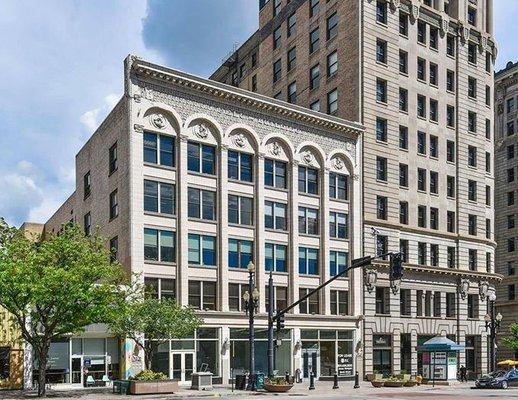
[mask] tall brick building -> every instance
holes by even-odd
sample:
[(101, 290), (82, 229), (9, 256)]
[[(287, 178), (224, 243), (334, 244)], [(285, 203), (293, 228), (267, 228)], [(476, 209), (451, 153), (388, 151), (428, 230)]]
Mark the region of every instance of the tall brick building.
[(367, 128), (363, 140), (363, 253), (401, 251), (405, 257), (405, 278), (398, 298), (390, 295), (386, 264), (378, 265), (378, 286), (375, 291), (364, 293), (364, 372), (422, 372), (422, 360), (415, 348), (431, 336), (439, 334), (447, 335), (467, 348), (461, 353), (459, 363), (476, 375), (486, 371), (489, 341), (484, 322), (488, 296), (500, 278), (494, 271), (495, 240), (494, 221), (493, 65), (496, 55), (493, 28), (493, 0), (353, 0), (259, 0), (259, 29), (244, 45), (230, 56), (210, 78), (313, 109), (361, 123)]

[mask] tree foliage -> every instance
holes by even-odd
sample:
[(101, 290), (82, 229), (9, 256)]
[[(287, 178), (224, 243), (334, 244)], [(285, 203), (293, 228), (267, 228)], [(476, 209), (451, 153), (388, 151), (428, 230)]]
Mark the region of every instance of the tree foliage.
[(51, 340), (62, 336), (82, 332), (87, 325), (109, 321), (119, 307), (127, 293), (125, 275), (118, 264), (110, 262), (110, 255), (103, 239), (96, 235), (86, 238), (81, 229), (73, 224), (66, 225), (59, 236), (51, 236), (41, 241), (30, 240), (19, 231), (12, 229), (3, 221), (0, 230), (0, 237), (3, 241), (0, 246), (0, 305), (10, 313), (21, 330), (23, 339), (31, 345), (37, 359), (39, 372), (38, 393), (42, 397), (45, 393), (45, 373)]
[(160, 300), (152, 297), (138, 298), (134, 297), (134, 300), (127, 302), (123, 312), (120, 312), (109, 324), (111, 331), (123, 338), (126, 337), (134, 340), (139, 347), (144, 351), (145, 359), (146, 369), (151, 370), (153, 353), (157, 346), (170, 338), (182, 339), (192, 334), (202, 324), (202, 320), (197, 316), (193, 309), (179, 306), (174, 300), (164, 299)]
[(506, 337), (505, 336), (502, 340), (503, 345), (508, 348), (515, 351), (518, 351), (518, 323), (514, 323), (510, 325), (509, 331), (510, 335)]

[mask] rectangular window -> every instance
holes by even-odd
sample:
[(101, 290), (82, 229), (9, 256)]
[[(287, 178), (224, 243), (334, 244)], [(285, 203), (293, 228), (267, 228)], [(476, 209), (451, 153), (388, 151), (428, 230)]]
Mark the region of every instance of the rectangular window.
[(420, 242), (418, 242), (418, 264), (421, 265), (427, 265), (427, 250), (426, 243)]
[(300, 193), (303, 193), (317, 195), (319, 192), (318, 188), (319, 184), (318, 174), (318, 170), (310, 167), (299, 166), (298, 171), (298, 189)]
[(426, 228), (427, 226), (427, 214), (426, 216), (427, 211), (427, 207), (423, 205), (419, 205), (418, 208), (418, 226), (422, 228)]
[(228, 153), (228, 178), (231, 179), (238, 180), (246, 182), (253, 182), (253, 155), (246, 153), (229, 150)]
[(175, 291), (176, 293), (176, 280), (172, 279), (155, 278), (146, 277), (144, 278), (145, 292), (145, 296), (158, 299), (170, 299), (172, 300), (176, 298)]
[(383, 220), (387, 220), (388, 216), (388, 212), (387, 208), (388, 206), (388, 201), (387, 197), (383, 196), (377, 196), (377, 218)]
[(429, 142), (430, 156), (436, 158), (438, 158), (438, 151), (439, 147), (438, 146), (438, 137), (436, 136), (430, 135)]
[(296, 63), (297, 57), (296, 47), (294, 47), (290, 49), (287, 54), (287, 65), (288, 71), (290, 71), (296, 67)]
[(376, 46), (376, 61), (380, 63), (385, 64), (387, 63), (387, 42), (383, 40), (379, 39), (377, 39)]
[(472, 271), (476, 271), (477, 269), (477, 250), (473, 249), (469, 249), (468, 252), (468, 261), (469, 269)]
[(491, 106), (491, 90), (489, 86), (487, 85), (486, 84), (485, 95), (485, 102), (487, 106)]
[(418, 190), (423, 192), (426, 191), (427, 187), (426, 176), (427, 173), (425, 169), (422, 168), (418, 168), (417, 172), (418, 180)]
[(453, 141), (448, 140), (447, 143), (447, 161), (450, 162), (455, 162), (455, 142)]
[(228, 262), (228, 268), (246, 269), (250, 261), (253, 261), (253, 241), (242, 240), (234, 239), (229, 239)]
[(175, 214), (176, 205), (175, 186), (174, 184), (170, 184), (148, 180), (144, 180), (144, 212), (152, 212), (171, 215)]
[(387, 24), (387, 2), (384, 0), (377, 0), (376, 5), (376, 21), (383, 24)]
[(338, 32), (338, 16), (336, 12), (331, 15), (331, 16), (327, 18), (327, 40), (329, 40), (337, 36)]
[(376, 287), (375, 299), (376, 301), (376, 314), (386, 315), (390, 313), (390, 289), (387, 287)]
[(287, 30), (287, 36), (290, 37), (295, 34), (296, 34), (296, 23), (297, 21), (295, 12), (288, 17)]
[(399, 72), (403, 74), (408, 74), (408, 53), (404, 51), (400, 50), (399, 53)]
[(514, 135), (515, 131), (515, 125), (514, 121), (511, 121), (507, 122), (507, 136), (511, 136)]
[(319, 65), (317, 65), (310, 69), (310, 89), (315, 89), (320, 87), (320, 69)]
[(265, 203), (265, 228), (268, 229), (283, 230), (283, 231), (287, 230), (287, 206), (286, 204), (269, 201), (267, 200)]
[(431, 49), (437, 50), (438, 48), (438, 44), (439, 34), (438, 29), (432, 26), (430, 26), (430, 40), (429, 44)]
[(408, 112), (408, 90), (403, 88), (400, 88), (399, 91), (399, 107), (400, 111)]
[(330, 276), (333, 277), (345, 271), (347, 267), (348, 263), (348, 253), (346, 252), (334, 251), (330, 251)]
[(513, 284), (509, 285), (508, 286), (508, 300), (515, 300), (515, 285)]
[(515, 215), (513, 214), (511, 214), (507, 216), (507, 229), (514, 229), (515, 225)]
[(319, 28), (317, 28), (310, 32), (310, 54), (318, 50), (319, 50), (320, 46), (320, 39), (319, 41), (320, 36), (319, 32)]
[(516, 271), (515, 264), (513, 261), (509, 261), (507, 264), (507, 272), (508, 276), (512, 276), (515, 275)]
[(349, 296), (348, 291), (342, 290), (330, 290), (331, 315), (349, 315), (349, 303), (348, 298)]
[(439, 177), (438, 173), (434, 171), (430, 171), (430, 193), (434, 194), (438, 194), (439, 188)]
[(287, 163), (279, 160), (265, 159), (264, 165), (265, 171), (264, 182), (265, 180), (265, 186), (270, 187), (283, 189), (287, 189)]
[(422, 21), (418, 21), (417, 30), (417, 35), (418, 43), (426, 45), (427, 28), (426, 23)]
[(510, 252), (514, 252), (515, 250), (515, 238), (508, 238), (507, 241), (507, 251)]
[(242, 298), (245, 292), (248, 291), (248, 284), (229, 283), (229, 290), (228, 294), (229, 302), (229, 311), (245, 311), (245, 304)]
[(0, 379), (6, 380), (10, 378), (11, 356), (11, 348), (6, 346), (2, 346), (4, 347), (0, 347)]
[(468, 146), (468, 165), (472, 167), (477, 167), (477, 148), (473, 146)]
[(84, 215), (84, 232), (86, 236), (90, 236), (91, 232), (91, 225), (92, 223), (91, 218), (91, 214), (89, 211), (88, 213)]
[(455, 212), (453, 211), (447, 211), (447, 231), (451, 233), (454, 233), (455, 231), (455, 227), (456, 223), (455, 218)]
[(478, 309), (478, 295), (474, 294), (468, 294), (467, 309), (468, 318), (469, 318), (473, 319), (478, 317), (479, 310)]
[(477, 81), (476, 79), (472, 77), (468, 77), (468, 96), (472, 98), (476, 98), (477, 96)]
[(404, 239), (400, 239), (400, 247), (399, 245), (400, 252), (402, 256), (402, 261), (404, 262), (408, 262), (409, 256), (409, 244), (408, 240)]
[(417, 61), (417, 76), (418, 80), (425, 81), (426, 79), (426, 62), (424, 59), (420, 58), (418, 58)]
[(447, 70), (446, 81), (446, 87), (447, 91), (451, 92), (455, 92), (455, 72), (451, 70)]
[(265, 246), (265, 270), (268, 271), (283, 272), (287, 272), (287, 246), (278, 244), (266, 243)]
[(387, 120), (379, 117), (377, 117), (376, 122), (376, 139), (380, 141), (386, 142), (387, 140)]
[(280, 26), (274, 30), (273, 33), (273, 48), (276, 49), (280, 46), (282, 35), (281, 27)]
[(199, 310), (213, 311), (216, 310), (216, 282), (196, 281), (188, 281), (188, 304), (193, 308)]
[(274, 17), (278, 15), (280, 12), (282, 8), (282, 0), (273, 0), (273, 15)]
[(216, 266), (217, 262), (216, 251), (216, 238), (212, 236), (206, 236), (195, 234), (188, 234), (188, 261), (190, 265)]
[(338, 62), (337, 51), (333, 52), (327, 56), (327, 71), (328, 77), (334, 76), (338, 71)]
[[(287, 287), (282, 287), (276, 286), (278, 287), (274, 287), (273, 295), (273, 299), (275, 307), (274, 312), (277, 310), (281, 310), (285, 309), (288, 305), (287, 301), (288, 297), (288, 291)], [(269, 310), (269, 290), (268, 286), (265, 286), (265, 304), (266, 312), (270, 311)], [(244, 290), (247, 290), (245, 285), (241, 285), (244, 286)]]
[(381, 181), (387, 181), (387, 159), (383, 157), (376, 157), (377, 175), (377, 179)]
[(431, 85), (436, 86), (438, 85), (438, 68), (437, 64), (431, 63), (430, 62), (429, 71), (429, 81)]
[(144, 228), (144, 259), (148, 261), (175, 262), (176, 260), (175, 232), (169, 231), (146, 228)]
[(302, 207), (299, 206), (298, 215), (299, 233), (302, 234), (319, 235), (319, 210), (317, 209)]
[(456, 316), (456, 294), (454, 293), (446, 293), (446, 317), (448, 318), (452, 318)]
[(296, 82), (292, 82), (292, 83), (288, 85), (288, 92), (287, 99), (288, 103), (295, 104), (296, 104), (297, 100), (297, 86)]
[(477, 233), (477, 216), (475, 215), (470, 214), (469, 216), (468, 214), (468, 233), (471, 235), (476, 235)]
[(514, 182), (515, 178), (514, 167), (512, 168), (508, 168), (507, 171), (507, 183)]
[(401, 126), (400, 124), (399, 129), (399, 148), (402, 149), (407, 150), (408, 148), (408, 128), (405, 126)]
[(111, 238), (109, 242), (110, 260), (112, 263), (118, 260), (118, 237), (116, 236), (112, 238)]
[(89, 170), (84, 176), (83, 178), (83, 182), (84, 198), (85, 199), (90, 196), (91, 192), (91, 174)]
[(383, 80), (384, 79), (377, 78), (376, 83), (376, 100), (379, 102), (386, 103), (387, 101), (387, 81)]
[(400, 292), (400, 314), (403, 315), (407, 316), (411, 315), (411, 290), (409, 289), (401, 289)]
[(331, 172), (329, 174), (329, 197), (333, 199), (344, 200), (348, 200), (348, 176)]
[(282, 63), (281, 59), (279, 59), (273, 63), (273, 81), (274, 83), (280, 80), (282, 76)]
[(476, 202), (477, 200), (477, 182), (472, 180), (468, 180), (468, 200)]
[(310, 5), (310, 17), (312, 17), (317, 14), (319, 13), (319, 9), (320, 1), (318, 0), (310, 0), (309, 7)]
[(319, 112), (320, 112), (321, 108), (320, 100), (317, 100), (311, 103), (309, 108), (314, 111)]
[(469, 132), (476, 133), (477, 131), (477, 115), (475, 112), (469, 111), (468, 114), (468, 128)]
[[(388, 237), (384, 235), (379, 235), (379, 233), (376, 237), (376, 254), (379, 258), (380, 257), (388, 252)], [(382, 259), (386, 259), (385, 255)]]
[(309, 248), (305, 247), (299, 247), (299, 274), (308, 275), (318, 275), (319, 273), (318, 262), (319, 264), (318, 257), (318, 249)]
[(408, 37), (408, 25), (409, 25), (408, 21), (409, 19), (407, 14), (400, 12), (399, 17), (399, 34), (403, 36)]
[(327, 94), (327, 100), (328, 106), (327, 113), (330, 114), (335, 114), (338, 110), (338, 91), (336, 88)]
[(468, 23), (473, 26), (476, 26), (477, 22), (477, 11), (476, 9), (472, 7), (468, 7)]
[(447, 37), (447, 55), (453, 57), (455, 56), (455, 45), (456, 47), (455, 41), (455, 37), (451, 35), (448, 34)]
[(228, 222), (231, 224), (238, 224), (243, 225), (250, 226), (254, 225), (253, 220), (253, 198), (246, 197), (228, 194)]
[(417, 97), (417, 115), (422, 118), (426, 118), (426, 97), (418, 94)]
[(119, 191), (115, 190), (114, 191), (110, 193), (109, 200), (109, 214), (110, 220), (111, 220), (117, 217), (119, 212), (118, 201), (118, 192)]
[[(302, 314), (319, 314), (320, 310), (319, 305), (319, 301), (318, 292), (317, 292), (299, 304), (299, 312)], [(312, 289), (303, 288), (299, 288), (299, 299), (301, 299), (312, 291)]]
[(191, 218), (216, 221), (216, 192), (215, 192), (193, 188), (188, 188), (188, 217)]
[(507, 193), (507, 205), (509, 206), (514, 205), (515, 201), (514, 200), (514, 191), (512, 191)]
[(117, 142), (111, 146), (109, 150), (109, 174), (111, 174), (117, 170), (118, 166), (118, 159)]
[(430, 99), (430, 111), (429, 116), (430, 120), (434, 122), (438, 122), (439, 117), (438, 108), (438, 101), (434, 99)]
[(144, 132), (144, 140), (143, 144), (144, 160), (145, 163), (156, 164), (168, 167), (175, 167), (175, 145), (174, 138), (169, 136), (159, 135), (148, 132)]
[(472, 64), (476, 64), (477, 62), (477, 45), (473, 43), (469, 43), (468, 46), (468, 62)]
[(402, 187), (408, 187), (408, 166), (409, 165), (400, 163), (399, 166), (399, 185)]
[(485, 170), (487, 173), (491, 173), (491, 154), (488, 152), (486, 152), (485, 155)]
[(333, 211), (329, 213), (329, 233), (331, 238), (346, 239), (348, 238), (348, 216), (346, 213), (334, 212)]
[(430, 262), (431, 266), (438, 266), (439, 260), (439, 246), (436, 244), (431, 244), (430, 247)]
[(506, 105), (507, 113), (511, 113), (514, 109), (514, 104), (515, 100), (513, 96), (512, 98), (507, 99)]
[(401, 224), (407, 225), (408, 223), (408, 208), (409, 210), (408, 202), (404, 201), (400, 201), (400, 215), (399, 219)]
[(188, 171), (205, 174), (215, 175), (216, 153), (216, 147), (193, 142), (188, 142), (187, 153), (188, 158), (187, 162), (188, 166)]
[(448, 268), (455, 268), (456, 262), (456, 248), (454, 247), (449, 246), (447, 249), (447, 262)]
[(447, 126), (451, 128), (454, 128), (455, 126), (455, 107), (450, 105), (447, 105)]
[(456, 186), (455, 181), (455, 177), (453, 176), (447, 176), (447, 196), (450, 198), (454, 198), (456, 197), (455, 192), (455, 188)]

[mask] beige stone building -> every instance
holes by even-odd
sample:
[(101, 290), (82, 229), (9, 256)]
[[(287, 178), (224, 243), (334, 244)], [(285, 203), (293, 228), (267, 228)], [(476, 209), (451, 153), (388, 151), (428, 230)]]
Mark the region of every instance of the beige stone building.
[[(505, 68), (495, 74), (495, 147), (496, 181), (495, 206), (498, 211), (496, 215), (496, 234), (498, 245), (496, 253), (496, 271), (505, 277), (497, 291), (497, 310), (502, 314), (503, 318), (500, 330), (500, 337), (508, 335), (510, 324), (517, 322), (518, 314), (518, 298), (515, 291), (518, 287), (518, 262), (515, 245), (516, 237), (516, 227), (515, 220), (518, 208), (517, 192), (518, 186), (515, 176), (516, 172), (516, 157), (518, 157), (518, 143), (515, 136), (518, 131), (518, 64), (509, 62)], [(498, 359), (515, 358), (518, 354), (499, 344)]]
[[(363, 126), (240, 89), (173, 70), (129, 56), (125, 63), (125, 92), (123, 98), (76, 156), (76, 190), (45, 225), (46, 234), (58, 233), (64, 222), (76, 221), (89, 233), (96, 229), (109, 240), (111, 249), (128, 272), (141, 274), (146, 284), (161, 298), (174, 297), (182, 304), (197, 308), (205, 323), (194, 337), (161, 345), (154, 359), (153, 368), (183, 382), (189, 381), (193, 372), (207, 367), (219, 381), (228, 381), (231, 370), (248, 370), (247, 320), (241, 299), (248, 281), (247, 264), (254, 261), (260, 297), (256, 336), (256, 370), (266, 372), (267, 274), (273, 270), (275, 309), (281, 309), (346, 267), (350, 260), (362, 254), (362, 197), (361, 156)], [(331, 376), (339, 367), (344, 377), (352, 378), (357, 368), (361, 370), (362, 272), (356, 270), (304, 303), (286, 318), (286, 328), (279, 337), (275, 368), (279, 373), (300, 371), (307, 377), (311, 368), (322, 376)], [(52, 350), (60, 382), (82, 384), (81, 367), (87, 362), (91, 373), (116, 375), (118, 367), (123, 375), (132, 375), (142, 367), (141, 355), (127, 342), (120, 354), (114, 350), (111, 336), (99, 326), (90, 329), (83, 335), (55, 343)], [(71, 374), (67, 376), (62, 367), (68, 364)]]
[(415, 348), (431, 336), (445, 334), (466, 347), (459, 360), (473, 375), (487, 371), (488, 339), (484, 322), (487, 306), (487, 295), (499, 279), (494, 270), (495, 241), (494, 226), (493, 66), (496, 50), (493, 34), (493, 0), (290, 0), (259, 0), (259, 30), (214, 73), (211, 78), (318, 111), (362, 123), (366, 129), (363, 139), (363, 249), (365, 254), (386, 251), (402, 251), (406, 262), (406, 275), (398, 298), (390, 295), (386, 269), (380, 263), (379, 280), (382, 287), (363, 294), (365, 372), (398, 373), (402, 371), (422, 373), (422, 360)]

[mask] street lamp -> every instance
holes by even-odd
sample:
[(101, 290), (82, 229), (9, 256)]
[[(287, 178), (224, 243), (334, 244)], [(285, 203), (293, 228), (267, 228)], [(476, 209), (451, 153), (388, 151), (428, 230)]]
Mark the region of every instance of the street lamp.
[(257, 311), (260, 295), (259, 290), (255, 286), (254, 282), (255, 266), (251, 260), (247, 267), (249, 275), (249, 284), (248, 290), (243, 295), (243, 299), (245, 303), (245, 310), (246, 314), (249, 318), (249, 379), (247, 387), (247, 390), (256, 391), (255, 361), (255, 341), (254, 322), (255, 314)]
[(365, 286), (367, 287), (367, 291), (371, 294), (376, 285), (377, 281), (377, 273), (374, 269), (370, 269), (365, 272)]
[(489, 330), (490, 340), (490, 368), (491, 372), (496, 370), (496, 336), (503, 318), (502, 314), (499, 313), (495, 315), (496, 311), (495, 305), (496, 297), (495, 292), (491, 292), (488, 297), (488, 312), (484, 317), (486, 332)]

